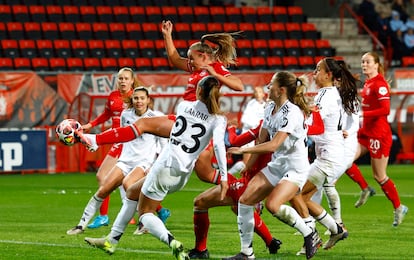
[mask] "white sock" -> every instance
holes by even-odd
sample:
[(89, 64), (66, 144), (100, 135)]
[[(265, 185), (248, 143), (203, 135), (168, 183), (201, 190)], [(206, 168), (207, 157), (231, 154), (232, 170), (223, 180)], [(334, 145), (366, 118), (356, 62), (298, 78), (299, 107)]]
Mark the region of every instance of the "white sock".
[(121, 200), (122, 202), (126, 197), (126, 192), (124, 187), (122, 186), (124, 185), (120, 185), (119, 188), (119, 189)]
[(238, 206), (238, 213), (237, 220), (239, 229), (239, 233), (241, 242), (241, 252), (249, 256), (253, 254), (253, 249), (252, 242), (253, 244), (254, 224), (254, 207), (249, 205), (241, 204), (239, 201)]
[(305, 237), (312, 233), (313, 232), (312, 228), (308, 226), (305, 222), (293, 208), (287, 205), (281, 205), (278, 211), (272, 215), (277, 218), (281, 221), (295, 228), (296, 229)]
[(310, 217), (304, 218), (303, 219), (306, 225), (312, 228), (312, 230), (315, 230), (316, 226), (316, 222), (315, 220), (312, 216), (308, 216)]
[(89, 222), (93, 217), (102, 204), (102, 203), (104, 199), (103, 198), (99, 198), (96, 194), (94, 194), (89, 201), (85, 208), (82, 216), (79, 222), (78, 226), (82, 226), (82, 229), (85, 229)]
[(320, 205), (322, 201), (322, 189), (318, 189), (313, 195), (311, 198), (311, 200)]
[(127, 198), (125, 198), (122, 204), (122, 206), (115, 220), (110, 232), (109, 236), (108, 236), (111, 243), (117, 243), (124, 232), (129, 222), (134, 215), (137, 207), (138, 201), (131, 200)]
[(341, 208), (340, 197), (337, 191), (335, 186), (330, 185), (328, 186), (323, 186), (324, 190), (326, 196), (328, 201), (329, 207), (332, 213), (332, 216), (338, 224), (342, 223), (341, 212)]
[(244, 162), (243, 161), (239, 161), (235, 163), (228, 171), (228, 173), (232, 174), (233, 175), (240, 172), (245, 166)]
[(169, 246), (169, 235), (172, 236), (172, 235), (167, 229), (161, 219), (156, 216), (152, 213), (146, 213), (142, 215), (141, 215), (139, 219), (139, 220), (143, 225), (151, 234)]
[(332, 216), (327, 213), (326, 210), (323, 210), (323, 211), (320, 215), (316, 217), (316, 220), (328, 229), (330, 230), (331, 234), (338, 234), (338, 230), (336, 221), (332, 218)]

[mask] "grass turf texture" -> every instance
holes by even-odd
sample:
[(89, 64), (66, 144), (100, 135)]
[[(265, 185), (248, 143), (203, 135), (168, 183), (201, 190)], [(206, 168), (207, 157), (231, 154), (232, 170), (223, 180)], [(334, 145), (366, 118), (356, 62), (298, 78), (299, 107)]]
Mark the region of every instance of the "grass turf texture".
[[(121, 205), (118, 190), (111, 195), (110, 208), (110, 226), (96, 229), (87, 229), (83, 234), (75, 236), (66, 235), (67, 230), (76, 225), (88, 200), (96, 190), (97, 184), (94, 173), (81, 174), (29, 175), (0, 175), (0, 259), (153, 259), (173, 259), (170, 249), (151, 235), (132, 236), (135, 226), (129, 225), (114, 255), (110, 256), (98, 249), (92, 248), (84, 242), (84, 237), (101, 237), (107, 235)], [(341, 196), (343, 220), (350, 234), (348, 239), (341, 241), (331, 250), (320, 249), (314, 259), (414, 259), (413, 235), (414, 225), (414, 165), (393, 165), (388, 167), (388, 173), (395, 183), (400, 193), (401, 201), (411, 209), (403, 222), (398, 228), (392, 227), (393, 211), (391, 204), (386, 198), (378, 185), (373, 179), (369, 166), (361, 166), (363, 172), (372, 187), (376, 188), (377, 194), (369, 199), (366, 205), (356, 210), (354, 204), (359, 195), (359, 187), (344, 175), (336, 185)], [(167, 227), (188, 250), (194, 247), (194, 239), (192, 217), (192, 199), (212, 185), (200, 182), (194, 174), (187, 185), (182, 191), (167, 196), (163, 205), (171, 210), (172, 215), (167, 222)], [(237, 228), (236, 217), (228, 207), (210, 209), (210, 228), (208, 246), (211, 258), (219, 258), (233, 255), (239, 252), (240, 243)], [(264, 210), (263, 218), (274, 236), (284, 242), (277, 255), (270, 255), (261, 239), (255, 234), (254, 239), (255, 256), (259, 259), (305, 259), (305, 256), (294, 256), (303, 244), (303, 237), (293, 235), (295, 230), (279, 221)], [(317, 228), (326, 242), (329, 236), (323, 235), (325, 228), (318, 224)], [(325, 198), (323, 204), (327, 210)]]

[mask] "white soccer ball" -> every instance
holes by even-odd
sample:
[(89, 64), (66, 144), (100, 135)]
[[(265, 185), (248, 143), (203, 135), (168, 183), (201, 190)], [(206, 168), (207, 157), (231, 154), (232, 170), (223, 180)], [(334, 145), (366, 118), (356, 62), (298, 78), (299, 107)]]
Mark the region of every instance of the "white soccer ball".
[(82, 131), (81, 124), (77, 121), (73, 119), (66, 119), (64, 120), (58, 124), (55, 130), (58, 138), (62, 143), (68, 146), (71, 146), (78, 142), (78, 140), (75, 135), (75, 130)]

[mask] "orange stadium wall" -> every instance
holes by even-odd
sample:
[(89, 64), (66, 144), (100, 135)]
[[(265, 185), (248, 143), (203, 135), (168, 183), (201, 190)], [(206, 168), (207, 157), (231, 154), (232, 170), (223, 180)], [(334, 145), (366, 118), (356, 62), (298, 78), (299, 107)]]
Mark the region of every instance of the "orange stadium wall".
[[(10, 171), (27, 172), (37, 171), (52, 172), (82, 172), (96, 169), (100, 164), (109, 148), (105, 146), (96, 153), (87, 152), (84, 148), (79, 145), (68, 147), (58, 142), (54, 134), (54, 126), (64, 118), (73, 118), (85, 123), (102, 112), (107, 96), (116, 86), (116, 74), (107, 73), (41, 74), (30, 72), (20, 72), (8, 73), (0, 73), (0, 128), (6, 129), (47, 129), (47, 148), (41, 157), (47, 157), (48, 165), (45, 170), (31, 169), (15, 169)], [(395, 132), (397, 132), (403, 145), (401, 161), (410, 160), (414, 150), (414, 69), (397, 69), (391, 72), (392, 84), (392, 107), (389, 121)], [(174, 113), (175, 106), (180, 100), (188, 78), (188, 74), (182, 73), (139, 73), (137, 78), (147, 86), (152, 86), (152, 95), (155, 99), (154, 109), (167, 113)], [(244, 104), (251, 98), (253, 86), (267, 86), (274, 72), (234, 72), (245, 83), (245, 91), (240, 93), (231, 92), (224, 86), (225, 95), (222, 99), (222, 107), (228, 114), (229, 120), (239, 121)], [(311, 73), (307, 73), (310, 81), (310, 92), (317, 90), (313, 82)], [(109, 123), (94, 129), (94, 132), (101, 132), (110, 126)], [(0, 150), (0, 163), (5, 151)], [(303, 71), (296, 74), (301, 75)]]

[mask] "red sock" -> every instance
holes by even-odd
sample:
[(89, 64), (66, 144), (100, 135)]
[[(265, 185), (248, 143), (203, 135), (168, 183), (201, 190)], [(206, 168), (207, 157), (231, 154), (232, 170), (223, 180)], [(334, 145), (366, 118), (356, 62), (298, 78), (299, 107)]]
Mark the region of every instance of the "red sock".
[(96, 135), (96, 141), (98, 145), (108, 144), (119, 143), (130, 141), (134, 139), (140, 135), (139, 131), (134, 124), (131, 125), (112, 129)]
[(381, 188), (388, 199), (392, 202), (394, 209), (396, 209), (401, 205), (399, 195), (395, 185), (391, 179), (389, 178), (383, 182), (379, 182), (379, 183), (381, 186)]
[(201, 212), (194, 212), (193, 219), (194, 227), (195, 239), (196, 237), (195, 244), (195, 248), (200, 251), (203, 251), (207, 249), (207, 239), (209, 227), (210, 222), (209, 219), (208, 211), (205, 211)]
[(234, 146), (239, 147), (248, 143), (255, 140), (257, 138), (249, 131), (248, 131), (238, 135), (234, 136), (233, 138), (229, 140), (232, 146)]
[(110, 197), (111, 196), (107, 196), (103, 201), (100, 208), (100, 215), (103, 216), (108, 214), (109, 203)]
[(262, 238), (266, 245), (269, 245), (272, 240), (272, 236), (268, 228), (264, 222), (261, 218), (259, 214), (255, 211), (254, 214), (254, 220), (255, 222), (254, 231)]
[(351, 167), (346, 171), (346, 174), (355, 182), (360, 186), (361, 190), (363, 190), (367, 188), (368, 186), (368, 184), (364, 178), (360, 170), (356, 164), (354, 162)]
[(162, 205), (160, 204), (159, 204), (156, 209), (157, 214), (162, 208)]

